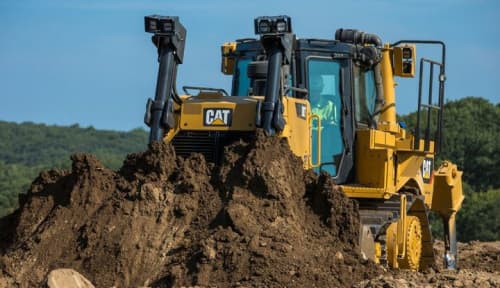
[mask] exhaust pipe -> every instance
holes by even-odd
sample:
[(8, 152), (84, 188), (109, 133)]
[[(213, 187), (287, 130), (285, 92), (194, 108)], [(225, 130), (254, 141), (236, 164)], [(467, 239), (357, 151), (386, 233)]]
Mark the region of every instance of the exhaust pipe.
[(357, 45), (371, 44), (377, 47), (382, 47), (382, 42), (379, 36), (372, 34), (366, 33), (358, 30), (352, 29), (345, 29), (341, 28), (336, 31), (335, 36), (335, 40), (343, 42), (351, 43)]

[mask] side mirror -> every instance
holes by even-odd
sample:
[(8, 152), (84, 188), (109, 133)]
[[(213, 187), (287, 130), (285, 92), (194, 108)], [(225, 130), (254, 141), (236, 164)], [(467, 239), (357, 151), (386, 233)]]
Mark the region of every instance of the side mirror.
[(401, 77), (409, 78), (413, 78), (415, 75), (416, 53), (416, 49), (415, 45), (405, 45), (401, 46), (393, 47), (393, 55), (394, 75)]
[(225, 42), (221, 47), (222, 60), (221, 63), (221, 72), (226, 75), (233, 75), (235, 66), (236, 58), (234, 53), (236, 49), (236, 42)]

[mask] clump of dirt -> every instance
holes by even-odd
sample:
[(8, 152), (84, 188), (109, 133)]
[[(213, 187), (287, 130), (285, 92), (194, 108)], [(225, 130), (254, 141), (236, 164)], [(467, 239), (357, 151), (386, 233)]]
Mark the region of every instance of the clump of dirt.
[(379, 272), (379, 268), (359, 256), (356, 244), (359, 229), (357, 205), (347, 198), (327, 175), (318, 175), (302, 169), (302, 161), (291, 153), (286, 141), (264, 135), (260, 130), (252, 141), (246, 142), (241, 141), (226, 147), (222, 164), (217, 167), (207, 164), (201, 154), (193, 154), (187, 158), (176, 157), (173, 148), (167, 144), (154, 143), (146, 152), (129, 155), (121, 169), (116, 172), (105, 168), (91, 155), (74, 155), (71, 171), (44, 171), (33, 183), (26, 196), (20, 200), (20, 208), (13, 214), (0, 220), (0, 228), (8, 233), (0, 236), (0, 283), (23, 287), (40, 286), (52, 269), (71, 268), (81, 273), (97, 286), (133, 287), (138, 286), (171, 287), (198, 285), (223, 287), (244, 286), (347, 287)]
[(355, 287), (364, 288), (377, 288), (424, 287), (428, 288), (433, 287), (447, 287), (451, 288), (472, 287), (500, 287), (500, 242), (481, 242), (475, 241), (468, 243), (458, 243), (459, 259), (459, 268), (456, 270), (448, 270), (444, 269), (443, 261), (444, 245), (442, 241), (436, 241), (434, 247), (436, 256), (436, 262), (434, 266), (423, 271), (419, 272), (400, 270), (391, 270), (379, 275), (374, 278), (368, 279), (356, 284)]
[[(458, 243), (459, 259), (458, 264), (461, 269), (490, 272), (496, 272), (500, 274), (500, 242), (486, 242), (472, 241), (468, 243)], [(438, 268), (442, 269), (443, 264), (444, 244), (442, 241), (436, 241), (435, 247), (438, 257), (437, 261)]]
[(175, 249), (166, 265), (167, 274), (163, 280), (173, 286), (187, 286), (195, 284), (205, 286), (236, 284), (246, 286), (320, 286), (350, 286), (351, 281), (362, 279), (366, 273), (374, 273), (374, 265), (359, 258), (354, 243), (358, 236), (357, 208), (353, 202), (347, 199), (327, 175), (317, 176), (303, 171), (301, 161), (290, 152), (286, 142), (258, 134), (255, 142), (235, 144), (227, 148), (222, 165), (213, 174), (213, 181), (218, 189), (222, 204), (216, 215), (204, 212), (202, 206), (200, 212), (210, 221), (192, 224), (179, 247)]

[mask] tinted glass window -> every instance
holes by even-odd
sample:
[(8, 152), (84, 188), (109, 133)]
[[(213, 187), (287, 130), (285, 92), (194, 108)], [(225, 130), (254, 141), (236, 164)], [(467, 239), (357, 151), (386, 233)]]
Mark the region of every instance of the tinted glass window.
[[(256, 78), (250, 78), (248, 74), (248, 67), (251, 62), (255, 60), (255, 56), (254, 58), (242, 58), (238, 59), (236, 66), (236, 70), (233, 79), (233, 89), (232, 96), (246, 96), (253, 95), (264, 96), (265, 91), (266, 79), (265, 75), (263, 76), (253, 76)], [(285, 86), (292, 87), (293, 85), (293, 78), (291, 73), (288, 78), (288, 82)], [(293, 93), (291, 89), (287, 89), (286, 96), (293, 97)]]
[(237, 77), (236, 81), (236, 86), (237, 88), (235, 96), (247, 96), (248, 94), (250, 83), (250, 79), (248, 78), (247, 69), (248, 65), (251, 61), (251, 59), (246, 59), (242, 58), (237, 61), (237, 69), (235, 72), (235, 77)]
[(320, 58), (311, 58), (308, 62), (307, 68), (308, 75), (309, 99), (311, 106), (312, 113), (318, 115), (321, 120), (321, 128), (317, 123), (313, 123), (313, 148), (312, 155), (313, 159), (317, 159), (317, 147), (318, 139), (317, 134), (318, 128), (321, 138), (321, 143), (320, 147), (321, 151), (320, 159), (322, 165), (321, 169), (326, 171), (333, 175), (337, 175), (337, 170), (344, 147), (342, 138), (341, 121), (341, 107), (342, 99), (340, 93), (340, 74), (341, 66), (339, 62), (333, 60)]
[(363, 123), (368, 123), (375, 110), (376, 98), (376, 89), (374, 71), (371, 69), (364, 69), (360, 67), (355, 66), (354, 73), (354, 83), (355, 111), (356, 121)]

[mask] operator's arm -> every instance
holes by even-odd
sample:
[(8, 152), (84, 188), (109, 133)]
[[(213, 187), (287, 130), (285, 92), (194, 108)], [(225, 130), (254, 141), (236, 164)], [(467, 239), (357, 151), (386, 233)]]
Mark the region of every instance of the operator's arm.
[(332, 102), (334, 101), (328, 101), (328, 102), (325, 108), (325, 115), (324, 119), (326, 122), (327, 123), (331, 125), (338, 125), (337, 111), (334, 103)]

